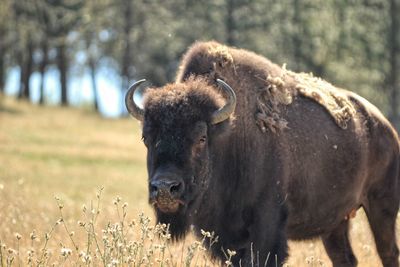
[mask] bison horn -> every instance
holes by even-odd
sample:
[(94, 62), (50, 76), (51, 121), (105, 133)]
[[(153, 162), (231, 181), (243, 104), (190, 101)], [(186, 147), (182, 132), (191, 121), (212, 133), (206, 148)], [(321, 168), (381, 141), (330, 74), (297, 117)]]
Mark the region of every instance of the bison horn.
[(143, 120), (144, 114), (144, 109), (138, 106), (138, 105), (135, 100), (135, 96), (141, 99), (145, 88), (141, 88), (138, 90), (136, 90), (138, 86), (139, 86), (147, 80), (143, 79), (138, 81), (131, 85), (127, 92), (125, 96), (125, 104), (128, 111), (133, 117), (141, 121)]
[(230, 115), (234, 112), (236, 105), (236, 97), (235, 93), (231, 87), (226, 83), (223, 80), (217, 79), (217, 83), (223, 88), (228, 95), (228, 99), (226, 104), (212, 114), (211, 121), (212, 124), (216, 124), (221, 122), (229, 118)]

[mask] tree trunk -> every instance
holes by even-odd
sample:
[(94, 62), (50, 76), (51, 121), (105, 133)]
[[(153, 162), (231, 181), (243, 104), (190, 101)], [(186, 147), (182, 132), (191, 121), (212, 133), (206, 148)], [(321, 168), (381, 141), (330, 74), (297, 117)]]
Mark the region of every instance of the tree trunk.
[(39, 104), (42, 105), (44, 104), (44, 88), (46, 68), (48, 64), (48, 43), (46, 37), (42, 40), (41, 48), (43, 56), (42, 60), (40, 64), (39, 69), (41, 77), (40, 88), (40, 93)]
[(342, 59), (343, 55), (343, 51), (345, 50), (346, 40), (347, 42), (346, 37), (347, 33), (346, 32), (347, 28), (346, 21), (346, 7), (347, 3), (339, 1), (338, 1), (336, 2), (335, 3), (335, 11), (337, 15), (339, 33), (338, 40), (335, 51), (337, 60), (338, 59)]
[(60, 75), (61, 96), (61, 104), (62, 106), (66, 106), (68, 105), (67, 92), (67, 72), (68, 68), (67, 65), (66, 50), (66, 46), (64, 41), (62, 41), (57, 47), (57, 65)]
[(24, 65), (24, 53), (23, 53), (21, 48), (17, 50), (16, 56), (17, 62), (19, 66), (20, 73), (19, 80), (19, 84), (18, 99), (19, 99), (23, 98), (24, 90), (25, 90), (24, 87), (23, 79), (25, 70)]
[(228, 45), (234, 46), (235, 44), (234, 29), (235, 31), (235, 23), (233, 14), (235, 6), (234, 4), (234, 0), (227, 0), (227, 5), (226, 24), (226, 41)]
[[(3, 93), (4, 93), (5, 83), (5, 72), (6, 72), (5, 68), (5, 64), (6, 46), (4, 42), (4, 40), (0, 39), (0, 79), (0, 94)], [(0, 36), (5, 36), (5, 29), (4, 31), (1, 27), (0, 32)]]
[(126, 90), (129, 85), (130, 79), (132, 78), (129, 69), (131, 63), (132, 65), (131, 58), (132, 53), (131, 48), (131, 43), (130, 38), (132, 26), (132, 5), (131, 0), (126, 0), (123, 5), (124, 11), (124, 26), (123, 30), (124, 34), (124, 51), (122, 55), (121, 63), (122, 63), (121, 69), (121, 73), (123, 78), (122, 90)]
[(324, 76), (325, 71), (325, 67), (323, 63), (318, 62), (315, 57), (315, 53), (313, 45), (313, 35), (309, 28), (309, 26), (306, 19), (309, 14), (306, 8), (301, 0), (293, 0), (293, 11), (294, 9), (293, 23), (295, 32), (292, 32), (293, 54), (295, 61), (296, 71), (304, 71), (311, 72), (319, 77)]
[(121, 56), (121, 65), (122, 87), (121, 89), (122, 93), (120, 102), (121, 104), (121, 114), (126, 115), (127, 113), (125, 108), (124, 101), (125, 93), (129, 85), (131, 79), (132, 79), (130, 71), (130, 64), (132, 64), (132, 50), (130, 37), (131, 35), (131, 30), (133, 26), (132, 1), (130, 0), (124, 0), (122, 8), (123, 8), (124, 23), (123, 32), (123, 40), (124, 46), (123, 53)]
[(398, 0), (390, 0), (390, 29), (388, 32), (389, 36), (389, 61), (390, 67), (387, 82), (388, 80), (388, 87), (390, 91), (389, 95), (390, 97), (390, 107), (389, 118), (396, 128), (400, 130), (399, 95), (400, 88), (398, 75), (400, 75), (399, 70), (399, 57), (400, 53), (399, 36), (400, 25), (399, 20), (400, 4), (399, 6)]
[(5, 69), (4, 54), (2, 53), (0, 53), (0, 94), (4, 93), (5, 81)]
[(301, 63), (303, 59), (302, 45), (302, 41), (300, 36), (302, 29), (301, 12), (299, 0), (294, 0), (293, 3), (294, 15), (293, 20), (293, 24), (295, 28), (295, 32), (292, 33), (293, 39), (292, 37), (293, 49), (293, 54), (295, 62), (296, 70), (298, 71), (302, 68)]
[(29, 83), (30, 79), (33, 69), (33, 56), (34, 48), (33, 43), (30, 37), (28, 37), (27, 41), (26, 50), (21, 53), (25, 53), (25, 56), (21, 55), (21, 62), (20, 66), (21, 70), (20, 83), (20, 89), (19, 98), (21, 99), (25, 99), (29, 100), (30, 98), (30, 85)]
[(97, 87), (96, 78), (96, 64), (94, 59), (93, 58), (89, 58), (89, 64), (91, 80), (92, 84), (92, 88), (94, 99), (94, 107), (96, 111), (99, 111), (99, 99)]

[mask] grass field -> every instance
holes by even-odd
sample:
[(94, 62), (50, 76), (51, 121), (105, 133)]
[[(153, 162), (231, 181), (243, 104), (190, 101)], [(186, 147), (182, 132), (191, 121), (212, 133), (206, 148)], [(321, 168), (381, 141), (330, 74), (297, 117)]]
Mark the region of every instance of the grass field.
[[(88, 110), (53, 107), (40, 107), (24, 103), (18, 103), (12, 99), (2, 97), (0, 104), (0, 266), (50, 265), (63, 266), (89, 265), (94, 266), (104, 265), (117, 266), (125, 265), (186, 266), (208, 266), (215, 265), (207, 257), (200, 244), (190, 237), (184, 242), (174, 245), (169, 244), (163, 228), (155, 227), (152, 211), (147, 203), (147, 195), (145, 157), (146, 151), (140, 140), (139, 123), (131, 119), (105, 119)], [(380, 266), (371, 234), (364, 214), (359, 211), (357, 216), (352, 222), (351, 238), (352, 244), (359, 261), (359, 266)], [(290, 251), (289, 266), (327, 266), (331, 265), (319, 240), (308, 242), (290, 242)], [(400, 219), (396, 225), (399, 231)]]

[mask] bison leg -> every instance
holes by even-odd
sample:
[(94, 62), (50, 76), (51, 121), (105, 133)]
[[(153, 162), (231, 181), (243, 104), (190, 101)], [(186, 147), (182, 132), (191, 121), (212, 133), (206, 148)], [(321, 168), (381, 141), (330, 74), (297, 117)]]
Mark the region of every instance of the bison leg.
[(253, 237), (250, 239), (256, 241), (254, 242), (247, 243), (241, 248), (233, 248), (238, 254), (232, 259), (233, 266), (238, 267), (242, 266), (263, 267), (274, 267), (283, 265), (288, 255), (287, 252), (287, 241), (284, 233), (281, 229), (276, 229), (276, 233), (272, 232), (265, 234), (262, 229), (258, 237)]
[[(230, 246), (238, 253), (233, 259), (233, 266), (266, 267), (274, 267), (283, 265), (288, 255), (288, 251), (287, 240), (285, 231), (285, 227), (287, 216), (286, 208), (281, 206), (277, 207), (273, 201), (268, 201), (263, 209), (242, 213), (244, 221), (251, 222), (247, 229), (248, 233), (248, 237), (246, 240), (242, 240), (242, 244), (236, 244), (236, 246)], [(229, 247), (227, 244), (225, 247)]]
[(399, 267), (399, 262), (398, 260), (399, 252), (398, 248), (396, 244), (395, 232), (395, 228), (396, 216), (392, 216), (391, 218), (387, 218), (388, 214), (383, 210), (381, 210), (379, 206), (372, 208), (371, 207), (367, 213), (368, 218), (375, 240), (376, 246), (384, 267)]
[(322, 240), (327, 253), (332, 261), (334, 267), (352, 267), (357, 265), (357, 260), (353, 253), (349, 240), (348, 234), (349, 226), (349, 220), (344, 220), (339, 226), (330, 233), (322, 237)]
[(395, 174), (398, 173), (397, 168), (397, 164), (394, 164), (389, 170), (385, 183), (378, 185), (371, 189), (368, 195), (368, 203), (364, 206), (374, 237), (378, 253), (382, 261), (384, 267), (399, 267), (399, 250), (396, 243), (396, 236), (395, 231), (397, 214), (399, 209), (399, 201), (400, 197), (399, 190), (399, 184)]

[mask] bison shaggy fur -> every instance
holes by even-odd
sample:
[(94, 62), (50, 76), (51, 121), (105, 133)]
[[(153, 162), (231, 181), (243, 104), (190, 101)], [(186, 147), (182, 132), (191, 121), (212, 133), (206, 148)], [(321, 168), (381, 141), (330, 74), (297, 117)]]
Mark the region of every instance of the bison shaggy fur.
[[(219, 236), (219, 242), (212, 247), (212, 255), (222, 260), (226, 259), (223, 250), (235, 250), (236, 254), (232, 259), (235, 266), (265, 265), (272, 266), (283, 264), (288, 254), (287, 239), (301, 240), (320, 237), (334, 266), (355, 266), (357, 261), (350, 244), (348, 235), (350, 218), (358, 208), (364, 208), (375, 239), (377, 250), (384, 266), (399, 266), (395, 230), (400, 195), (399, 142), (397, 133), (378, 109), (357, 94), (336, 87), (321, 79), (289, 71), (254, 53), (213, 42), (198, 42), (193, 45), (183, 57), (175, 82), (159, 88), (148, 89), (144, 96), (143, 139), (148, 149), (147, 162), (149, 178), (149, 198), (155, 209), (158, 221), (169, 224), (174, 238), (184, 237), (191, 225), (199, 236), (202, 230), (213, 231)], [(227, 103), (226, 96), (216, 79), (224, 80), (236, 93), (236, 110), (222, 122), (212, 123), (212, 114)]]

